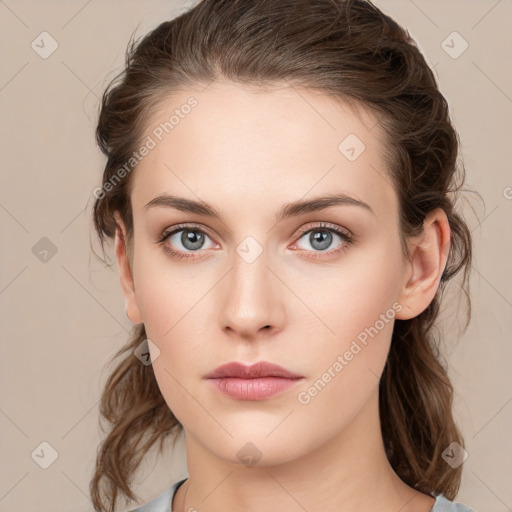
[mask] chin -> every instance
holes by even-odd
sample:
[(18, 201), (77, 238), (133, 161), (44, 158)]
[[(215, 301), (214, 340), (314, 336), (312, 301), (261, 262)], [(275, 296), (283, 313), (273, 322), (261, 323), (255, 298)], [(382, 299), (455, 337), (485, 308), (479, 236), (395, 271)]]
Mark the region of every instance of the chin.
[(274, 466), (291, 462), (304, 454), (299, 451), (304, 450), (304, 440), (300, 441), (296, 441), (289, 436), (280, 435), (276, 432), (269, 434), (270, 430), (266, 429), (260, 432), (255, 429), (248, 428), (243, 430), (238, 434), (231, 431), (233, 438), (218, 440), (204, 440), (205, 445), (219, 458), (242, 467), (253, 467)]

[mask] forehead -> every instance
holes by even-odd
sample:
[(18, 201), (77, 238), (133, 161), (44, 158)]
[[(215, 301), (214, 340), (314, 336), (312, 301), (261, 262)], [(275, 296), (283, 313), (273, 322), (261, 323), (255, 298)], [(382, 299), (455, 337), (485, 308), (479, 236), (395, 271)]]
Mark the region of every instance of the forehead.
[(134, 210), (139, 210), (156, 195), (167, 192), (213, 203), (221, 208), (226, 199), (242, 208), (256, 199), (268, 206), (326, 192), (345, 191), (374, 206), (376, 210), (389, 208), (397, 200), (384, 162), (385, 138), (377, 117), (371, 110), (334, 99), (317, 91), (284, 85), (269, 87), (250, 87), (229, 82), (216, 82), (203, 89), (196, 88), (174, 92), (163, 100), (145, 128), (144, 136), (151, 148), (137, 166), (132, 185), (132, 202)]

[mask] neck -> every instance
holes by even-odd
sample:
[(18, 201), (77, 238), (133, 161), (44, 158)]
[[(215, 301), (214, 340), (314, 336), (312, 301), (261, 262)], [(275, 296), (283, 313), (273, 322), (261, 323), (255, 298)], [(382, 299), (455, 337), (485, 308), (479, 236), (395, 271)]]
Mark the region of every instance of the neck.
[(225, 511), (264, 512), (272, 510), (283, 512), (298, 512), (318, 510), (325, 512), (348, 512), (378, 510), (382, 512), (429, 512), (434, 502), (434, 498), (421, 493), (406, 485), (393, 470), (386, 456), (380, 428), (377, 391), (352, 423), (336, 436), (319, 446), (312, 446), (302, 457), (278, 464), (246, 466), (221, 459), (206, 449), (190, 433), (186, 433), (186, 447), (189, 478), (178, 490), (173, 503), (173, 512), (196, 510), (203, 512)]

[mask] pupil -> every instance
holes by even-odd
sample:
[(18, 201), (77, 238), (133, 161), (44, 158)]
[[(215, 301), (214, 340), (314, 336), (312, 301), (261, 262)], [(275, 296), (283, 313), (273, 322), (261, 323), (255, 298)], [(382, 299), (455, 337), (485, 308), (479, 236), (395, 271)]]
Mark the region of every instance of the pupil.
[(192, 250), (200, 248), (203, 244), (204, 238), (203, 234), (193, 231), (184, 231), (181, 238), (182, 243), (187, 249)]
[(312, 247), (313, 247), (319, 250), (324, 250), (330, 246), (332, 238), (332, 234), (327, 231), (317, 231), (311, 233), (310, 240)]

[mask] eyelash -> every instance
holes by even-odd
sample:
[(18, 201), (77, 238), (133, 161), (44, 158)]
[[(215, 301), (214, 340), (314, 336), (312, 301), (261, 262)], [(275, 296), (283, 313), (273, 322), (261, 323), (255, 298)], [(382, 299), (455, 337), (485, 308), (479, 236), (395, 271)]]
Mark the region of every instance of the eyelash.
[[(317, 253), (313, 256), (307, 256), (311, 259), (321, 258), (327, 255), (341, 254), (350, 246), (356, 243), (353, 235), (330, 224), (320, 223), (318, 225), (300, 230), (295, 243), (301, 239), (305, 235), (311, 232), (318, 231), (326, 231), (337, 234), (344, 242), (340, 248), (326, 251), (303, 251)], [(183, 231), (198, 232), (209, 236), (207, 231), (194, 225), (186, 224), (181, 224), (174, 227), (171, 231), (165, 230), (158, 238), (156, 242), (163, 246), (163, 250), (174, 258), (181, 260), (195, 258), (194, 252), (201, 252), (201, 250), (195, 251), (191, 251), (191, 253), (185, 253), (172, 249), (169, 245), (165, 243), (168, 238), (177, 233)]]

